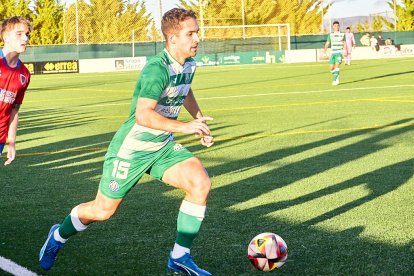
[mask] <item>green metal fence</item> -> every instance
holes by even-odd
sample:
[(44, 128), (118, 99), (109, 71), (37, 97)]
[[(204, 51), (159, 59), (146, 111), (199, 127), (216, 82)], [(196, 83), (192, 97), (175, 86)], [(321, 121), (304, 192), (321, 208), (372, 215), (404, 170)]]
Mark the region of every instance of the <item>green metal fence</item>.
[[(164, 42), (145, 42), (136, 44), (128, 43), (106, 44), (57, 45), (51, 46), (32, 46), (27, 49), (25, 53), (21, 55), (22, 60), (26, 62), (58, 61), (63, 60), (70, 60), (125, 57), (144, 56), (150, 57), (162, 50), (165, 46)], [(261, 38), (237, 39), (207, 41), (203, 41), (199, 47), (199, 55), (204, 55), (218, 53), (230, 53), (260, 51), (275, 51), (279, 50), (279, 40), (271, 37), (265, 37)], [(326, 35), (306, 35), (302, 36), (291, 36), (291, 50), (300, 49), (311, 49), (322, 48), (326, 40)], [(414, 44), (414, 32), (382, 32), (383, 38), (392, 38), (396, 44)], [(363, 33), (356, 33), (355, 38), (357, 42), (357, 46), (360, 46), (359, 40)], [(380, 33), (371, 33), (377, 36)]]

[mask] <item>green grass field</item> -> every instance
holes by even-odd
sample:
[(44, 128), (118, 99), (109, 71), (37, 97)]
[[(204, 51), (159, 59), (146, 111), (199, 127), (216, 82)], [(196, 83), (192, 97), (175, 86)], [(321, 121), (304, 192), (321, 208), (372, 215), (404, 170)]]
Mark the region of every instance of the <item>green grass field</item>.
[[(192, 252), (199, 265), (215, 275), (263, 275), (252, 267), (247, 258), (247, 246), (251, 238), (262, 232), (274, 232), (282, 236), (288, 244), (289, 258), (284, 267), (274, 274), (295, 275), (412, 275), (414, 268), (414, 59), (355, 61), (351, 67), (341, 66), (341, 85), (332, 87), (327, 63), (199, 68), (192, 86), (204, 114), (216, 118), (210, 125), (216, 142), (212, 148), (203, 148), (193, 136), (176, 135), (176, 139), (202, 160), (213, 181), (208, 207), (208, 213)], [(21, 111), (18, 135), (18, 157), (10, 168), (0, 165), (0, 255), (38, 274), (43, 274), (38, 265), (38, 253), (52, 224), (61, 222), (75, 205), (93, 199), (97, 190), (106, 149), (114, 133), (129, 113), (130, 99), (138, 74), (134, 72), (123, 73), (50, 75), (34, 76)], [(49, 275), (167, 275), (166, 262), (174, 241), (176, 216), (183, 196), (181, 192), (145, 176), (130, 193), (116, 215), (109, 221), (94, 224), (86, 231), (72, 238), (61, 252)], [(183, 111), (181, 120), (190, 120), (189, 115)]]

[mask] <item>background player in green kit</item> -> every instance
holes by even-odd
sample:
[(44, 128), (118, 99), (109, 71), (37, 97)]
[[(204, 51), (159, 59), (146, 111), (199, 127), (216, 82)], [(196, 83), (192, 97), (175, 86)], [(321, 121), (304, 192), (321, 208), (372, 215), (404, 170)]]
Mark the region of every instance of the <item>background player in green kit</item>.
[[(185, 197), (178, 212), (176, 241), (167, 264), (168, 268), (174, 272), (182, 272), (191, 275), (212, 275), (199, 267), (194, 262), (190, 254), (192, 243), (199, 231), (205, 214), (207, 199), (211, 186), (210, 178), (199, 160), (181, 145), (174, 142), (172, 133), (176, 132), (200, 136), (201, 144), (208, 147), (214, 143), (207, 122), (213, 118), (203, 116), (191, 89), (191, 84), (195, 72), (196, 64), (192, 57), (196, 56), (199, 39), (198, 32), (199, 28), (193, 11), (175, 8), (165, 13), (162, 19), (161, 27), (166, 40), (166, 48), (154, 58), (148, 62), (142, 71), (134, 91), (129, 117), (119, 129), (113, 138), (108, 149), (103, 166), (103, 172), (96, 198), (89, 202), (76, 206), (60, 225), (55, 223), (50, 230), (47, 239), (39, 254), (40, 266), (47, 271), (53, 266), (58, 253), (68, 238), (85, 229), (93, 222), (107, 220), (113, 215), (125, 196), (137, 183), (145, 172), (164, 182), (185, 192)], [(181, 106), (185, 107), (190, 114), (194, 117), (194, 121), (186, 122), (177, 121)]]
[(343, 54), (347, 55), (346, 52), (347, 52), (345, 34), (339, 31), (339, 22), (334, 20), (333, 24), (333, 28), (334, 32), (329, 34), (324, 48), (326, 52), (329, 45), (331, 45), (331, 53), (329, 61), (330, 67), (330, 71), (333, 75), (333, 80), (332, 85), (339, 85), (339, 75), (340, 71), (339, 67), (342, 62)]

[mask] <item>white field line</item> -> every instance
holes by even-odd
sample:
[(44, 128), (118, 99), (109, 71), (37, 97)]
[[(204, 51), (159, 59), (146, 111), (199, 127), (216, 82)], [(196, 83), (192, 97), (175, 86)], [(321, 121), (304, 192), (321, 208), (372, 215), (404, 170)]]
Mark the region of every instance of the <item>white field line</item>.
[[(414, 87), (414, 84), (407, 84), (403, 85), (397, 85), (385, 86), (348, 88), (337, 89), (317, 90), (301, 91), (283, 92), (267, 93), (251, 94), (228, 96), (221, 96), (213, 97), (197, 98), (197, 100), (206, 100), (227, 99), (241, 98), (252, 97), (257, 97), (274, 96), (281, 95), (304, 94), (310, 94), (331, 92), (350, 91), (358, 90), (381, 89), (399, 88), (406, 87)], [(130, 101), (122, 103), (95, 104), (80, 106), (74, 106), (69, 108), (89, 108), (111, 106), (126, 105), (130, 105)], [(55, 108), (44, 108), (40, 109), (36, 108), (37, 109), (24, 109), (24, 111), (28, 112), (32, 111), (49, 110), (57, 109)]]
[(204, 100), (225, 99), (233, 98), (254, 97), (268, 96), (283, 95), (302, 94), (306, 94), (323, 93), (328, 92), (349, 91), (358, 90), (379, 89), (397, 88), (406, 87), (414, 87), (414, 84), (408, 84), (404, 85), (396, 85), (388, 86), (370, 87), (348, 88), (338, 89), (316, 90), (303, 91), (281, 92), (270, 93), (250, 94), (243, 95), (227, 96), (212, 97), (204, 98), (196, 98), (199, 100)]
[(20, 266), (12, 261), (8, 259), (4, 258), (0, 256), (0, 270), (2, 270), (17, 276), (37, 276), (37, 274), (31, 271), (24, 267)]

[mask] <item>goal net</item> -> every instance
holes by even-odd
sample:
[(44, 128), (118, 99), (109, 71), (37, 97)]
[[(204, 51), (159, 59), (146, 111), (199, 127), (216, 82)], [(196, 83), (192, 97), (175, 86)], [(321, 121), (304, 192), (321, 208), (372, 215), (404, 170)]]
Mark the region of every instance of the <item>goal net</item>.
[(200, 37), (203, 43), (215, 43), (219, 45), (220, 50), (227, 52), (263, 51), (276, 50), (282, 51), (283, 50), (290, 50), (290, 28), (289, 24), (264, 24), (262, 25), (245, 25), (223, 26), (200, 26)]

